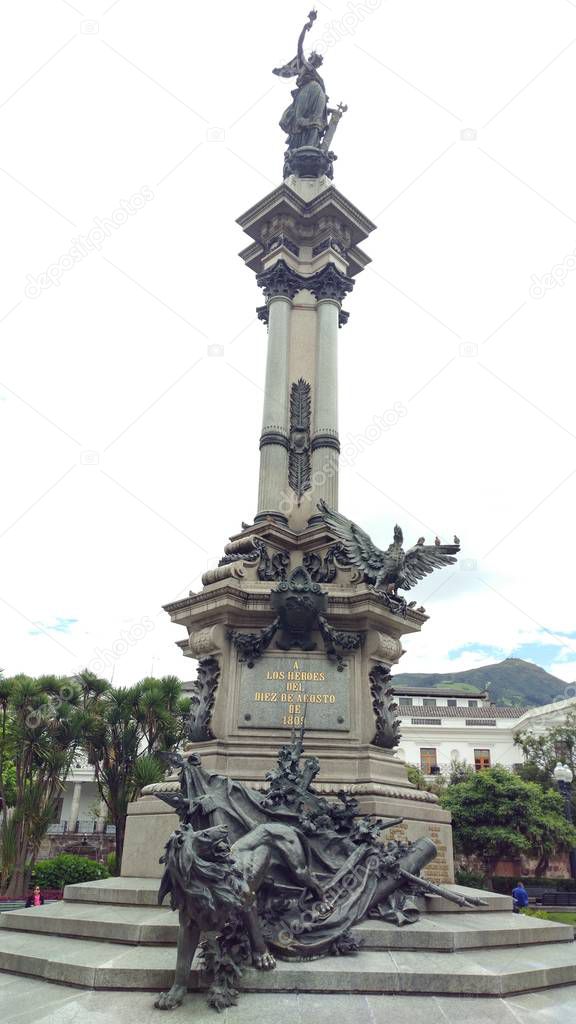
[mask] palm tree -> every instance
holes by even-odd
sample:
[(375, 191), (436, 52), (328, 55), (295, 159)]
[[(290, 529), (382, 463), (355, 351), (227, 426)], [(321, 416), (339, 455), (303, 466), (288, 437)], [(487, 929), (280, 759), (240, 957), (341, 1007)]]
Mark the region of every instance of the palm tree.
[(3, 681), (0, 690), (0, 771), (4, 791), (5, 767), (11, 757), (14, 768), (14, 808), (10, 816), (4, 806), (2, 821), (2, 888), (10, 897), (19, 897), (25, 889), (43, 837), (54, 816), (58, 799), (78, 751), (93, 697), (84, 700), (82, 688), (78, 683), (65, 677), (45, 676), (35, 679), (22, 674)]
[(85, 744), (89, 761), (93, 765), (100, 794), (107, 806), (110, 817), (116, 828), (116, 871), (120, 872), (129, 804), (135, 800), (144, 786), (162, 780), (165, 769), (157, 754), (162, 751), (174, 749), (183, 736), (185, 718), (190, 703), (182, 697), (181, 683), (174, 676), (161, 679), (147, 678), (133, 686), (108, 689), (96, 704), (87, 729)]

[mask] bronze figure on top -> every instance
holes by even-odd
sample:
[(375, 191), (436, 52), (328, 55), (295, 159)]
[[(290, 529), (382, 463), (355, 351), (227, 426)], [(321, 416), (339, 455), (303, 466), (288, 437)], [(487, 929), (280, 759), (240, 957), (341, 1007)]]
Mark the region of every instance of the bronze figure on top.
[(314, 51), (307, 58), (304, 52), (304, 40), (317, 18), (317, 12), (312, 10), (299, 36), (296, 57), (282, 67), (274, 68), (273, 73), (283, 78), (296, 77), (296, 87), (292, 92), (292, 101), (281, 117), (280, 126), (288, 137), (283, 176), (294, 174), (301, 177), (317, 177), (325, 173), (330, 179), (333, 175), (333, 162), (336, 158), (329, 148), (339, 120), (347, 108), (340, 103), (336, 109), (328, 108), (328, 98), (323, 79), (318, 70), (323, 62), (322, 56)]

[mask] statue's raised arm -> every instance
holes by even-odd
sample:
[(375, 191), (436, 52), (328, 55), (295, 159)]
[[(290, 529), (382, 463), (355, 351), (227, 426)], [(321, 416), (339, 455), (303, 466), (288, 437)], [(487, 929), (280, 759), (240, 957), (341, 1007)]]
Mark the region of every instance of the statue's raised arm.
[(297, 48), (297, 56), (284, 66), (273, 69), (273, 73), (281, 77), (294, 77), (298, 75), (304, 66), (309, 69), (310, 65), (305, 56), (303, 46), (306, 34), (312, 27), (317, 17), (317, 12), (313, 9), (309, 14), (308, 19), (303, 28), (298, 39)]
[(309, 14), (308, 19), (303, 28), (300, 34), (298, 41), (297, 53), (299, 62), (310, 69), (311, 66), (306, 59), (303, 48), (303, 45), (306, 33), (311, 29), (317, 17), (317, 11), (313, 9)]

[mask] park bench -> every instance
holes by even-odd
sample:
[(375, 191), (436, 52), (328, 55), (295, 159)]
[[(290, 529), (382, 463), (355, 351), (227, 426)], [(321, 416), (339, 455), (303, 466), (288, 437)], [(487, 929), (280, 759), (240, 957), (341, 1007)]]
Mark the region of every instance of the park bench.
[(531, 885), (526, 887), (529, 899), (529, 905), (540, 905), (544, 895), (548, 895), (552, 890), (544, 886)]
[(576, 892), (572, 891), (552, 891), (548, 890), (541, 896), (540, 905), (544, 907), (561, 906), (576, 907)]

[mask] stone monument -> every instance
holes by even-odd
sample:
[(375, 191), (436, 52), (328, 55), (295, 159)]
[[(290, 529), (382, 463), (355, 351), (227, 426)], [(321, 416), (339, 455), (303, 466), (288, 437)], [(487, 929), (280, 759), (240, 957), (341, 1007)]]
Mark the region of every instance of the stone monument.
[[(205, 574), (201, 591), (165, 607), (174, 622), (186, 628), (182, 653), (199, 661), (190, 713), (188, 749), (169, 756), (174, 776), (147, 789), (129, 811), (121, 876), (66, 886), (63, 902), (0, 914), (0, 970), (91, 988), (156, 990), (158, 1008), (178, 1006), (188, 989), (210, 988), (208, 999), (216, 1009), (234, 1002), (238, 988), (261, 993), (294, 993), (334, 993), (348, 1018), (357, 1012), (349, 993), (418, 994), (430, 1003), (431, 996), (497, 997), (576, 982), (573, 927), (513, 914), (510, 897), (452, 886), (453, 869), (450, 819), (431, 794), (416, 791), (395, 751), (400, 739), (389, 673), (402, 654), (401, 636), (419, 631), (428, 617), (402, 594), (426, 574), (453, 562), (460, 545), (419, 540), (405, 550), (401, 528), (388, 524), (392, 542), (384, 551), (338, 509), (337, 343), (347, 317), (341, 304), (369, 259), (358, 246), (375, 226), (332, 185), (334, 132), (345, 108), (329, 109), (318, 57), (305, 54), (304, 43), (315, 17), (312, 12), (299, 38), (296, 58), (275, 72), (297, 82), (281, 124), (288, 137), (283, 183), (239, 219), (251, 242), (240, 254), (266, 295), (258, 314), (267, 325), (268, 350), (258, 501), (254, 522), (232, 537), (217, 568)], [(462, 1020), (480, 1019), (468, 1000), (452, 1000)], [(156, 904), (166, 896), (178, 915)], [(360, 944), (364, 951), (350, 962), (348, 957)]]
[[(253, 522), (231, 537), (217, 568), (204, 573), (202, 591), (164, 606), (174, 623), (186, 628), (187, 637), (178, 643), (184, 654), (200, 662), (188, 733), (205, 766), (258, 789), (276, 761), (278, 748), (294, 728), (306, 727), (306, 751), (323, 766), (315, 787), (326, 796), (344, 790), (359, 801), (361, 812), (402, 819), (391, 838), (412, 841), (427, 835), (440, 852), (426, 876), (441, 883), (454, 881), (450, 819), (433, 795), (409, 784), (405, 765), (394, 753), (400, 740), (389, 671), (402, 655), (402, 636), (419, 631), (427, 619), (424, 609), (400, 596), (426, 574), (453, 561), (459, 544), (425, 543), (424, 537), (405, 552), (401, 528), (395, 526), (389, 549), (380, 552), (362, 529), (338, 512), (338, 343), (349, 317), (342, 305), (369, 259), (360, 246), (376, 226), (331, 183), (335, 156), (330, 147), (346, 106), (330, 107), (320, 72), (321, 56), (304, 54), (304, 41), (316, 15), (312, 12), (298, 39), (296, 58), (273, 73), (297, 79), (291, 102), (279, 123), (288, 137), (283, 182), (237, 219), (250, 242), (240, 254), (266, 299), (256, 312), (268, 331), (257, 506)], [(123, 863), (124, 875), (159, 877), (158, 858), (176, 820), (154, 797), (159, 787), (150, 787), (130, 810)]]

